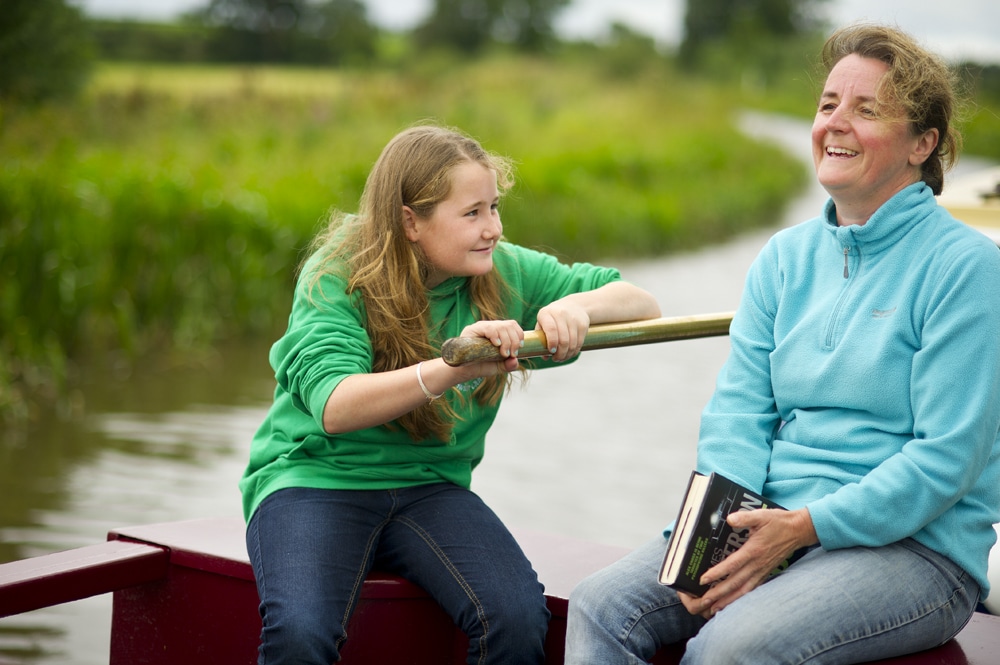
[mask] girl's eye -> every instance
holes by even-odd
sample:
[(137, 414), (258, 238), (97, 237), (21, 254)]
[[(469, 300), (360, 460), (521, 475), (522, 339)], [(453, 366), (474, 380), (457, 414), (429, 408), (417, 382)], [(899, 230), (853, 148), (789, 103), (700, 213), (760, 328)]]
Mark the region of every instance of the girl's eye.
[(820, 112), (830, 113), (837, 107), (833, 102), (821, 104), (819, 108)]

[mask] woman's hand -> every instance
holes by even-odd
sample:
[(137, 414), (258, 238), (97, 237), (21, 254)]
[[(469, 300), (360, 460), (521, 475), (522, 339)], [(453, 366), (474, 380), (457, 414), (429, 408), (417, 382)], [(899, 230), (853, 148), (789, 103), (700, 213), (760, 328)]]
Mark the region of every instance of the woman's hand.
[(727, 521), (733, 528), (750, 530), (748, 538), (742, 547), (702, 575), (702, 583), (715, 585), (699, 599), (683, 593), (677, 594), (689, 612), (709, 618), (765, 581), (776, 568), (797, 549), (818, 543), (818, 539), (807, 509), (803, 508), (795, 511), (768, 509), (736, 512), (730, 515)]

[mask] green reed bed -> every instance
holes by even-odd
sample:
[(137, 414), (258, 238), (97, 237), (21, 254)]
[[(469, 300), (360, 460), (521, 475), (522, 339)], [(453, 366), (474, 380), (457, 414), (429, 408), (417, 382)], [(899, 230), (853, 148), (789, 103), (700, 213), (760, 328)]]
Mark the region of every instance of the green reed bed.
[(568, 260), (611, 260), (668, 253), (716, 241), (742, 229), (774, 222), (782, 203), (805, 181), (804, 169), (784, 155), (744, 138), (731, 127), (731, 95), (687, 81), (665, 70), (612, 81), (586, 65), (501, 57), (474, 63), (403, 72), (347, 72), (267, 69), (113, 66), (102, 69), (85, 99), (66, 107), (38, 109), (0, 108), (0, 415), (24, 416), (61, 395), (76, 361), (99, 354), (130, 362), (154, 349), (191, 353), (239, 335), (271, 334), (282, 327), (295, 267), (307, 242), (332, 207), (354, 210), (370, 166), (389, 137), (415, 121), (432, 120), (460, 127), (518, 162), (518, 184), (501, 207), (507, 237), (516, 242), (553, 249)]

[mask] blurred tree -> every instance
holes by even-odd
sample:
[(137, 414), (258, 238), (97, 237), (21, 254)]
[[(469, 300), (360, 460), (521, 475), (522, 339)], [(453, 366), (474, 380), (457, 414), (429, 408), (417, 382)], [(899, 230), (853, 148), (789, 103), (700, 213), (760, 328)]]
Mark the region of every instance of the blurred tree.
[(291, 62), (336, 64), (347, 61), (368, 60), (374, 55), (377, 30), (368, 20), (364, 4), (358, 0), (210, 0), (205, 8), (188, 13), (184, 19), (210, 28), (212, 32), (206, 47), (210, 59), (234, 62)]
[(286, 62), (292, 60), (294, 33), (300, 18), (306, 11), (306, 0), (210, 0), (205, 8), (189, 13), (188, 18), (201, 22), (213, 30), (207, 46), (209, 57), (219, 60), (237, 62)]
[(93, 36), (98, 58), (102, 60), (138, 62), (165, 62), (170, 63), (205, 61), (205, 44), (210, 34), (209, 30), (199, 25), (175, 23), (143, 22), (115, 20), (90, 20), (89, 26)]
[(4, 0), (0, 18), (0, 97), (32, 102), (75, 94), (85, 83), (93, 62), (93, 51), (86, 23), (80, 10), (67, 4), (64, 0)]
[(754, 44), (762, 44), (804, 35), (817, 30), (823, 23), (817, 7), (828, 0), (687, 0), (683, 35), (678, 55), (683, 65), (694, 67), (699, 64), (706, 51), (722, 43), (738, 44), (740, 48), (753, 50)]
[(475, 53), (491, 43), (497, 42), (511, 44), (520, 50), (541, 51), (555, 40), (553, 21), (557, 12), (568, 4), (571, 0), (435, 0), (432, 15), (414, 31), (418, 44), (425, 47), (441, 46), (453, 48), (465, 53)]
[(603, 49), (601, 60), (604, 71), (615, 79), (622, 80), (640, 76), (652, 67), (660, 64), (662, 60), (653, 37), (638, 31), (621, 22), (613, 22), (610, 28), (609, 38)]
[(335, 63), (371, 61), (375, 57), (378, 31), (368, 18), (365, 5), (359, 0), (328, 0), (312, 8), (301, 28), (304, 33), (322, 43), (326, 61)]

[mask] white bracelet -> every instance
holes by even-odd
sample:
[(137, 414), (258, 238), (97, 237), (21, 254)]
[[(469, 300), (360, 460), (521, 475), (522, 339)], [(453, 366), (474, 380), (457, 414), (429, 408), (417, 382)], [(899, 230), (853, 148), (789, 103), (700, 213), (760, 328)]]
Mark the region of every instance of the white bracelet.
[(423, 361), (417, 363), (416, 374), (419, 385), (425, 395), (428, 403), (441, 397), (445, 393), (435, 394), (430, 391), (425, 384), (422, 377), (421, 368)]

